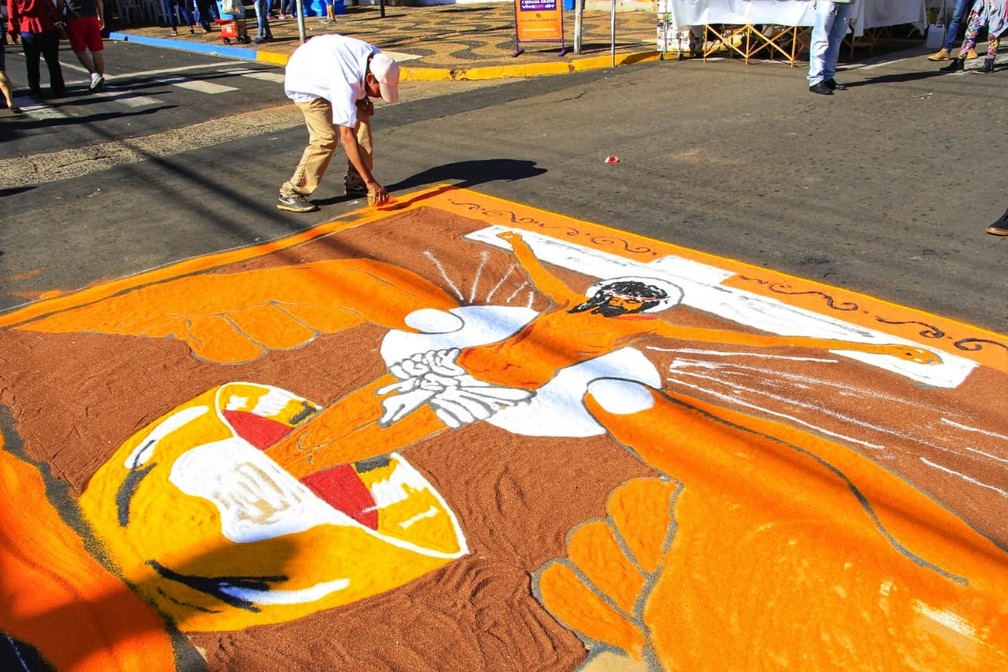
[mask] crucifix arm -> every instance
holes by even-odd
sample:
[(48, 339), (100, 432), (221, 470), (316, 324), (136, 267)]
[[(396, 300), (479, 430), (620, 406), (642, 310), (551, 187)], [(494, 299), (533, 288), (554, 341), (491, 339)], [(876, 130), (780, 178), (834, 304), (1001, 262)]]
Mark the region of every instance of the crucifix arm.
[(497, 234), (499, 238), (510, 242), (515, 256), (535, 288), (557, 303), (573, 302), (578, 304), (584, 300), (584, 296), (571, 290), (565, 283), (545, 269), (530, 247), (518, 233), (513, 231), (507, 231)]
[(664, 337), (701, 343), (714, 343), (763, 347), (802, 347), (826, 350), (843, 350), (885, 355), (921, 364), (936, 364), (942, 361), (938, 355), (927, 349), (911, 345), (899, 344), (868, 343), (798, 336), (783, 336), (755, 334), (724, 330), (688, 327), (663, 322), (658, 332)]

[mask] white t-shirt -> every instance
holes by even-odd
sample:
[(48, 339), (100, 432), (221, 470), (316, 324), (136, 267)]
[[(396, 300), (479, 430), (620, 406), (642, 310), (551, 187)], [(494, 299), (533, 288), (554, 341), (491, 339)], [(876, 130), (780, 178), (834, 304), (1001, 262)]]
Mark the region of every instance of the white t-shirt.
[(313, 37), (294, 51), (287, 64), (285, 78), (285, 94), (295, 102), (307, 102), (316, 98), (325, 98), (333, 105), (333, 124), (354, 127), (357, 123), (356, 102), (366, 96), (364, 85), (368, 57), (379, 50), (369, 43), (345, 36), (331, 34)]

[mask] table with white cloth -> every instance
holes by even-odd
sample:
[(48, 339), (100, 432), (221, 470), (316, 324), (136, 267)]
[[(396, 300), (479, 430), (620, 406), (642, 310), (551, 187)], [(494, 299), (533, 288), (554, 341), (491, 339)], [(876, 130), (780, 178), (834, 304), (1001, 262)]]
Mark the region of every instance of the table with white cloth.
[[(799, 52), (805, 45), (800, 38), (815, 23), (815, 10), (812, 0), (659, 0), (658, 11), (664, 13), (671, 29), (678, 30), (702, 26), (704, 30), (704, 58), (718, 49), (727, 48), (741, 55), (748, 61), (754, 54), (764, 51), (783, 56), (793, 65)], [(856, 0), (851, 28), (853, 37), (858, 38), (876, 28), (909, 24), (923, 27), (927, 25), (926, 0)]]

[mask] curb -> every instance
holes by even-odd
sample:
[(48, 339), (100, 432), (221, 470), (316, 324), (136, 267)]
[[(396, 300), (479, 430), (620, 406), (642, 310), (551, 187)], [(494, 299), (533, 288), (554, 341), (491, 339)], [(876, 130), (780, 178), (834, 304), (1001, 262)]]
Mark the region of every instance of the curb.
[[(436, 68), (401, 66), (401, 78), (405, 81), (469, 81), (516, 78), (530, 78), (544, 76), (568, 74), (580, 71), (611, 68), (613, 64), (612, 55), (604, 55), (559, 62), (455, 68)], [(289, 58), (288, 54), (256, 50), (245, 47), (198, 43), (161, 38), (155, 38), (119, 32), (111, 32), (108, 39), (156, 47), (240, 60), (261, 62), (281, 67), (285, 67)], [(642, 62), (661, 60), (661, 53), (655, 50), (618, 54), (615, 59), (616, 67)]]
[(193, 43), (161, 38), (155, 38), (118, 32), (110, 32), (109, 39), (174, 50), (191, 52), (240, 60), (249, 60), (254, 61), (258, 60), (258, 51), (224, 45)]

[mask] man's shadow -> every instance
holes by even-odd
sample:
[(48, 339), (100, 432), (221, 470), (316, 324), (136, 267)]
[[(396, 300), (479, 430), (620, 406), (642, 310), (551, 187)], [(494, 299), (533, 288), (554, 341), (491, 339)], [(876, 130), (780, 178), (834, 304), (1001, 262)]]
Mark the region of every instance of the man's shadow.
[(846, 86), (850, 89), (862, 86), (892, 83), (903, 83), (917, 81), (947, 75), (948, 73), (936, 69), (935, 71), (916, 72), (885, 75), (877, 77), (869, 78), (859, 81), (844, 82)]
[[(393, 184), (385, 185), (389, 192), (399, 192), (420, 187), (442, 184), (449, 182), (460, 188), (470, 188), (484, 183), (498, 181), (514, 181), (537, 176), (546, 173), (546, 169), (536, 166), (535, 161), (508, 159), (494, 159), (470, 160), (450, 163), (430, 168)], [(321, 206), (347, 200), (347, 196), (340, 196), (331, 199), (315, 201)]]

